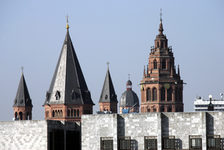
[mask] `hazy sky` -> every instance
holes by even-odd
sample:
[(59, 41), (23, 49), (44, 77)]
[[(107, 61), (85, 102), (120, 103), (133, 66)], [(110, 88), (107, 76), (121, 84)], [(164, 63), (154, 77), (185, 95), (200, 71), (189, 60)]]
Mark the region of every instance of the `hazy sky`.
[(21, 66), (24, 66), (24, 72), (30, 95), (33, 101), (33, 120), (44, 119), (44, 109), (42, 106), (53, 75), (66, 33), (66, 15), (69, 15), (70, 34), (89, 89), (91, 92), (92, 98), (95, 103), (94, 112), (98, 109), (98, 102), (106, 73), (107, 66), (105, 62), (110, 61), (110, 70), (116, 93), (119, 100), (123, 91), (130, 72), (133, 85), (133, 89), (140, 98), (140, 88), (139, 83), (143, 76), (143, 71), (144, 65), (147, 65), (151, 46), (153, 46), (155, 37), (158, 33), (160, 8), (163, 8), (163, 19), (164, 31), (169, 41), (169, 46), (173, 47), (176, 65), (180, 64), (181, 76), (185, 83), (184, 88), (184, 103), (185, 111), (193, 111), (193, 102), (196, 96), (201, 96), (207, 99), (208, 95), (211, 94), (216, 98), (220, 98), (219, 94), (224, 91), (224, 68), (223, 64), (224, 50), (224, 0), (119, 0), (37, 0), (17, 0), (13, 1), (5, 0), (0, 0), (0, 49), (1, 53), (0, 58), (0, 120), (12, 120), (13, 116), (13, 110), (12, 106), (16, 93), (21, 75)]

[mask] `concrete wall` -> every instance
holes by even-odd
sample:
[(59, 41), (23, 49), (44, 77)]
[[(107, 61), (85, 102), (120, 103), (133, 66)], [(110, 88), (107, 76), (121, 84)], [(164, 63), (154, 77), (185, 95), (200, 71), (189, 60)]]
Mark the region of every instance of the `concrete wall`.
[(47, 150), (47, 122), (45, 121), (13, 121), (9, 122), (0, 122), (0, 150)]
[(113, 142), (114, 150), (117, 150), (117, 140), (119, 136), (129, 136), (137, 143), (136, 150), (144, 150), (144, 136), (156, 136), (157, 140), (157, 146), (159, 150), (162, 149), (162, 136), (175, 136), (176, 149), (189, 149), (189, 135), (200, 136), (202, 139), (202, 144), (203, 150), (206, 150), (206, 135), (219, 135), (223, 140), (224, 136), (224, 112), (177, 112), (175, 113), (151, 113), (129, 114), (114, 114), (86, 115), (82, 115), (82, 150), (87, 150), (91, 149), (98, 150), (100, 149), (100, 137), (113, 137)]

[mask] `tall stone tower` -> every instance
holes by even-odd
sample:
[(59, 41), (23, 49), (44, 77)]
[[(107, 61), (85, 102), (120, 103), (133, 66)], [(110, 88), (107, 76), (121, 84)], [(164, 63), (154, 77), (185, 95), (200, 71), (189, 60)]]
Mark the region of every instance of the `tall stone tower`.
[(109, 111), (111, 111), (113, 113), (117, 113), (117, 105), (118, 101), (117, 100), (117, 96), (115, 92), (113, 84), (110, 73), (109, 69), (109, 65), (108, 63), (108, 67), (102, 90), (99, 102), (100, 110), (100, 112)]
[(176, 68), (175, 66), (173, 53), (171, 47), (168, 47), (168, 40), (163, 33), (163, 29), (162, 18), (160, 18), (159, 33), (156, 37), (154, 45), (151, 50), (148, 63), (147, 68), (144, 72), (143, 78), (141, 82), (141, 112), (184, 112), (183, 103), (183, 80), (181, 80), (179, 66), (178, 64), (178, 70), (176, 74)]
[(81, 114), (92, 114), (93, 110), (93, 106), (94, 104), (91, 98), (90, 91), (89, 91), (78, 60), (69, 34), (69, 28), (68, 23), (66, 24), (67, 31), (64, 42), (61, 52), (50, 87), (46, 95), (46, 99), (44, 104), (45, 110), (45, 120), (54, 120), (75, 121), (81, 121)]
[(16, 96), (14, 102), (13, 108), (14, 112), (14, 119), (17, 120), (32, 120), (32, 107), (33, 107), (31, 98), (30, 97), (29, 93), (24, 76), (23, 71), (22, 74), (19, 84)]

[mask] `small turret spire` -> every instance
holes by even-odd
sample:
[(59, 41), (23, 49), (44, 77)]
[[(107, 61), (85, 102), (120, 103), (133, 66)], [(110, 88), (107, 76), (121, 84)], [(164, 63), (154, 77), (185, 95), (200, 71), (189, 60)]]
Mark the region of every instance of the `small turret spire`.
[(162, 17), (162, 9), (160, 9), (160, 20), (159, 31), (160, 35), (162, 35), (164, 30), (163, 30)]
[(68, 18), (68, 14), (66, 17), (66, 29), (68, 30), (69, 29)]

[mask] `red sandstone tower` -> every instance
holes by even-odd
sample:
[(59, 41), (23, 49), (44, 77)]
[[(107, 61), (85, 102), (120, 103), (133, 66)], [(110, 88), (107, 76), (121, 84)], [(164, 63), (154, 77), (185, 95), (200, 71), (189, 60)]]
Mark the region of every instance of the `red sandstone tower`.
[(32, 120), (32, 107), (33, 107), (31, 99), (29, 93), (24, 76), (23, 72), (19, 83), (19, 84), (15, 100), (14, 101), (13, 109), (14, 111), (14, 119), (17, 120)]
[(117, 113), (117, 105), (118, 101), (117, 100), (117, 96), (115, 92), (112, 80), (109, 69), (109, 65), (108, 63), (108, 67), (102, 90), (99, 102), (100, 110), (100, 112), (106, 112)]
[(46, 99), (44, 104), (45, 110), (45, 120), (53, 120), (74, 121), (81, 121), (81, 114), (92, 114), (93, 110), (93, 106), (94, 104), (91, 98), (90, 91), (89, 91), (78, 60), (69, 34), (69, 27), (67, 23), (66, 29), (67, 27), (67, 32), (58, 62), (55, 71), (50, 87), (46, 95)]
[(163, 33), (163, 28), (162, 19), (160, 19), (159, 34), (156, 36), (155, 43), (151, 50), (147, 67), (146, 72), (144, 68), (144, 73), (143, 78), (141, 82), (141, 112), (184, 112), (183, 103), (183, 81), (180, 76), (179, 65), (178, 66), (178, 70), (176, 74), (176, 68), (175, 66), (173, 53), (171, 47), (168, 47), (168, 40)]

